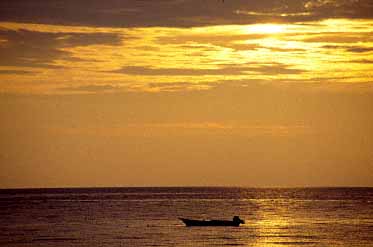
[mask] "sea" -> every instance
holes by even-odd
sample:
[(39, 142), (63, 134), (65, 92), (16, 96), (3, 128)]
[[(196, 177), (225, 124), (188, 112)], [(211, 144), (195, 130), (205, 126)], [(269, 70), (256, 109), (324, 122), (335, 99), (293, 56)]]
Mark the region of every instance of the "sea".
[[(331, 247), (336, 246), (354, 247), (373, 246), (373, 188), (244, 188), (222, 187), (132, 187), (128, 188), (87, 188), (33, 189), (0, 189), (0, 246), (24, 247), (29, 246), (59, 247), (66, 246), (130, 246), (250, 246), (254, 247), (317, 246)], [(235, 214), (246, 221), (239, 227), (186, 227), (179, 218), (202, 219), (216, 219), (231, 220)]]

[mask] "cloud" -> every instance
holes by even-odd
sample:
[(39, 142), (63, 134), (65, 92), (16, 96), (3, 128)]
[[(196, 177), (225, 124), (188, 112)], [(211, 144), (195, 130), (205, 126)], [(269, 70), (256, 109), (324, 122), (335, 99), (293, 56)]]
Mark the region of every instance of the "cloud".
[(227, 36), (226, 30), (217, 30), (216, 33), (209, 32), (211, 33), (181, 33), (176, 36), (171, 35), (167, 36), (162, 36), (157, 39), (158, 44), (192, 44), (190, 43), (197, 44), (210, 44), (219, 46), (222, 45), (224, 46), (228, 43), (234, 43), (235, 41), (250, 40), (255, 40), (264, 38), (270, 36), (267, 34), (256, 34), (258, 33), (250, 34), (237, 34), (231, 33)]
[(260, 47), (263, 48), (268, 49), (275, 52), (304, 52), (305, 50), (306, 49), (298, 48), (290, 48), (274, 47)]
[(372, 32), (336, 32), (330, 31), (332, 32), (325, 32), (321, 34), (317, 33), (319, 34), (309, 33), (305, 38), (301, 39), (306, 42), (319, 42), (346, 43), (367, 42), (373, 42), (373, 36)]
[(25, 75), (32, 74), (35, 73), (31, 71), (19, 70), (0, 70), (0, 74), (12, 74)]
[(361, 47), (356, 46), (348, 48), (347, 47), (346, 51), (358, 53), (370, 52), (373, 51), (373, 47)]
[(362, 53), (369, 52), (373, 51), (373, 47), (359, 46), (349, 46), (331, 45), (324, 45), (326, 46), (322, 46), (322, 48), (329, 49), (343, 49), (348, 52), (357, 53)]
[(120, 69), (106, 72), (118, 73), (131, 75), (154, 76), (195, 76), (218, 75), (247, 75), (251, 73), (256, 73), (269, 75), (288, 74), (299, 74), (305, 71), (304, 70), (292, 68), (290, 65), (287, 65), (276, 63), (272, 64), (265, 64), (233, 65), (225, 65), (212, 69), (185, 68), (157, 68), (141, 66), (125, 66)]
[[(142, 91), (172, 91), (209, 89), (218, 81), (225, 79), (247, 79), (279, 81), (290, 78), (312, 83), (317, 80), (329, 83), (333, 79), (340, 83), (355, 83), (370, 82), (370, 66), (363, 63), (354, 64), (353, 68), (345, 61), (352, 60), (371, 59), (372, 52), (368, 53), (372, 45), (367, 37), (372, 31), (372, 21), (362, 20), (332, 20), (291, 25), (287, 24), (217, 26), (189, 28), (103, 28), (24, 24), (20, 23), (0, 23), (5, 29), (0, 29), (0, 47), (2, 58), (0, 65), (2, 70), (34, 71), (38, 73), (32, 76), (13, 76), (12, 80), (4, 81), (3, 91), (39, 93), (69, 93), (105, 92), (116, 89), (92, 88), (84, 88), (87, 84), (96, 85), (121, 85), (127, 90)], [(309, 36), (325, 37), (324, 42), (315, 43), (304, 41)], [(339, 30), (342, 41), (338, 40)], [(66, 86), (69, 90), (59, 90)], [(61, 68), (65, 69), (45, 69), (43, 68)], [(347, 40), (352, 42), (342, 43)], [(150, 83), (162, 83), (157, 85)]]
[(358, 60), (348, 60), (347, 62), (351, 63), (355, 63), (368, 64), (373, 64), (373, 60), (367, 59), (360, 59)]
[(284, 11), (278, 12), (263, 12), (247, 11), (237, 10), (236, 13), (238, 14), (252, 16), (259, 16), (263, 17), (267, 16), (272, 17), (286, 17), (305, 16), (309, 16), (312, 14), (309, 12), (286, 12), (284, 7)]
[(163, 83), (149, 83), (145, 86), (151, 89), (149, 90), (152, 91), (173, 92), (181, 91), (202, 90), (210, 89), (216, 86), (218, 84), (215, 82), (208, 83), (202, 82), (197, 82), (193, 83), (189, 82), (165, 82)]
[(225, 67), (225, 68), (210, 69), (178, 68), (155, 68), (139, 66), (125, 66), (118, 70), (110, 71), (110, 72), (126, 74), (132, 75), (153, 76), (160, 76), (164, 75), (171, 76), (191, 76), (214, 75), (227, 75), (235, 73), (242, 74), (242, 69), (237, 67), (235, 68), (229, 68)]
[(370, 0), (321, 0), (301, 1), (285, 0), (281, 1), (273, 0), (257, 1), (249, 3), (245, 0), (213, 1), (190, 0), (186, 1), (169, 0), (155, 1), (141, 1), (133, 0), (124, 2), (112, 0), (105, 1), (93, 0), (88, 2), (68, 0), (63, 3), (56, 0), (52, 0), (45, 2), (35, 2), (31, 4), (25, 0), (18, 1), (4, 0), (0, 2), (0, 21), (70, 25), (112, 27), (138, 27), (161, 26), (185, 27), (229, 24), (248, 24), (270, 22), (294, 22), (327, 19), (332, 17), (347, 18), (373, 18), (373, 5)]
[(0, 66), (15, 66), (28, 67), (51, 68), (61, 68), (61, 66), (54, 63), (55, 59), (70, 60), (76, 60), (72, 53), (61, 49), (66, 48), (101, 44), (110, 45), (119, 45), (121, 41), (121, 37), (116, 34), (106, 33), (56, 33), (36, 31), (31, 31), (24, 29), (16, 30), (0, 29), (0, 39), (5, 41), (0, 43), (0, 51), (2, 58), (0, 61)]
[(39, 67), (48, 68), (59, 68), (59, 66), (53, 64), (53, 60), (59, 57), (68, 56), (68, 52), (58, 50), (55, 44), (53, 35), (47, 33), (35, 32), (24, 30), (15, 31), (11, 30), (0, 30), (0, 37), (7, 41), (0, 46), (0, 53), (2, 54), (2, 58), (0, 61), (0, 65), (5, 66)]
[(310, 127), (303, 124), (291, 124), (283, 125), (279, 124), (275, 125), (254, 124), (250, 125), (246, 124), (233, 124), (222, 122), (160, 122), (158, 123), (131, 123), (120, 126), (109, 126), (97, 127), (93, 126), (75, 127), (62, 127), (54, 126), (48, 127), (48, 131), (53, 134), (88, 136), (108, 136), (112, 137), (119, 136), (133, 136), (140, 137), (144, 136), (151, 137), (169, 135), (183, 136), (200, 135), (205, 135), (212, 134), (222, 136), (240, 136), (251, 137), (260, 136), (285, 137), (304, 135), (308, 135), (314, 132)]
[(373, 3), (369, 0), (310, 0), (305, 3), (304, 6), (305, 9), (312, 12), (314, 16), (318, 16), (324, 18), (328, 17), (326, 16), (337, 18), (372, 18), (373, 16), (372, 12), (373, 8)]
[(218, 48), (230, 48), (236, 51), (240, 51), (253, 50), (263, 48), (261, 45), (253, 43), (241, 43), (254, 40), (256, 41), (270, 36), (270, 34), (260, 34), (256, 33), (250, 34), (238, 34), (230, 33), (229, 35), (226, 33), (221, 33), (225, 30), (220, 30), (215, 33), (194, 33), (186, 34), (182, 33), (174, 36), (170, 35), (166, 36), (161, 36), (157, 38), (157, 43), (161, 45), (178, 45), (178, 48), (188, 49), (192, 49), (197, 48), (203, 51), (214, 51)]
[(99, 93), (114, 92), (118, 92), (122, 91), (122, 88), (117, 86), (107, 85), (84, 85), (86, 86), (67, 87), (63, 87), (56, 89), (59, 91), (83, 93)]

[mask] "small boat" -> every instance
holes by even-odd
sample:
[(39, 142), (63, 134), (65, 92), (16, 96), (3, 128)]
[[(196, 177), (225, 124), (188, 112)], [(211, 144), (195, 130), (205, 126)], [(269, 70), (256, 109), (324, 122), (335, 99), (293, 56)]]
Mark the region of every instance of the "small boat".
[(240, 225), (241, 224), (245, 224), (244, 220), (240, 219), (239, 216), (234, 216), (232, 221), (226, 220), (195, 220), (191, 219), (179, 218), (185, 225), (189, 227), (190, 226), (236, 226), (236, 227)]

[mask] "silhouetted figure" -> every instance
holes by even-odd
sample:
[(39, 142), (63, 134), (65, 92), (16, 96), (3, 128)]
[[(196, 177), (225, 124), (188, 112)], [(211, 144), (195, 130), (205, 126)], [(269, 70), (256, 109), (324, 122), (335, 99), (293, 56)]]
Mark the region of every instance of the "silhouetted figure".
[(239, 216), (234, 216), (233, 218), (233, 222), (240, 224), (244, 224), (245, 223), (244, 220), (240, 219)]

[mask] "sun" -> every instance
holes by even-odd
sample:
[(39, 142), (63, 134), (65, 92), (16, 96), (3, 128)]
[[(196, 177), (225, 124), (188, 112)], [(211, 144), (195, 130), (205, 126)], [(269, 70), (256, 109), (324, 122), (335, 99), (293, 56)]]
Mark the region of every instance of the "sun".
[(285, 25), (273, 24), (254, 24), (256, 25), (252, 25), (248, 26), (247, 30), (251, 33), (269, 33), (267, 34), (274, 33), (280, 33), (285, 31)]

